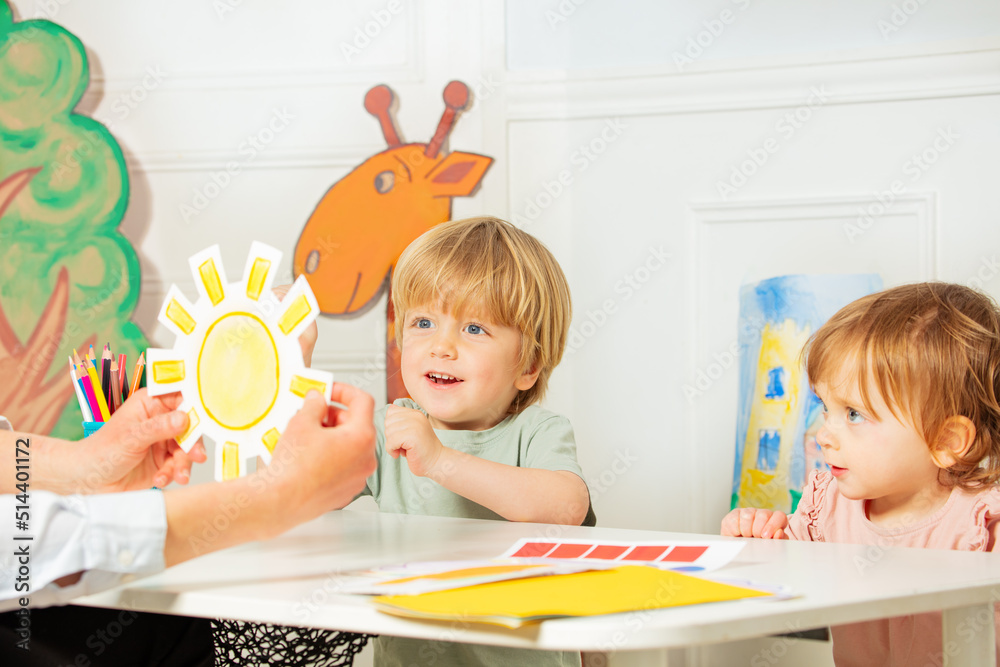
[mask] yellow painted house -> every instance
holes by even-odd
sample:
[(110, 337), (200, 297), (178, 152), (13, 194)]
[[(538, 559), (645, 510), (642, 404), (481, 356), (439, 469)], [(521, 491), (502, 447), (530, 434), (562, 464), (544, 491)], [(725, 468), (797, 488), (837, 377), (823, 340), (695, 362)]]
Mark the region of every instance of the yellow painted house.
[(770, 321), (763, 328), (754, 384), (754, 397), (743, 447), (739, 489), (739, 506), (775, 509), (789, 513), (794, 509), (791, 489), (796, 487), (790, 478), (793, 449), (802, 444), (794, 442), (802, 407), (803, 395), (808, 389), (799, 355), (811, 332), (808, 327), (801, 328), (790, 318), (779, 324)]

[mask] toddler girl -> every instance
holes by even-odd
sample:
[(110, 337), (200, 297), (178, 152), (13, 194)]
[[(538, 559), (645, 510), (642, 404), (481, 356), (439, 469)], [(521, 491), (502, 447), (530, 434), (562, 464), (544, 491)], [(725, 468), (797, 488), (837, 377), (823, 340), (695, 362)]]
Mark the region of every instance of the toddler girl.
[[(830, 472), (812, 471), (794, 515), (748, 508), (732, 510), (722, 521), (722, 535), (896, 546), (1000, 552), (1000, 402), (1000, 311), (991, 299), (959, 284), (926, 283), (901, 286), (862, 298), (842, 308), (812, 336), (804, 351), (809, 381), (824, 405), (825, 422), (816, 437)], [(942, 663), (941, 614), (935, 613), (833, 627), (833, 652), (837, 665), (933, 665)], [(995, 619), (1000, 643), (1000, 608)]]

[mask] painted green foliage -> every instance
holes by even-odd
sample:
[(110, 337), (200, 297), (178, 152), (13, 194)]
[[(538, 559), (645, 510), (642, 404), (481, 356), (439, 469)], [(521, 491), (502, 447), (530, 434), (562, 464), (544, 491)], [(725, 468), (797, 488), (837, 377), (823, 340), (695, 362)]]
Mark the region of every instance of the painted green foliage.
[[(73, 112), (89, 84), (89, 66), (81, 41), (58, 25), (45, 20), (14, 21), (10, 7), (0, 0), (0, 183), (25, 170), (37, 170), (4, 210), (0, 204), (0, 308), (20, 341), (26, 345), (53, 293), (60, 270), (66, 268), (69, 280), (69, 303), (65, 330), (44, 332), (52, 359), (46, 377), (62, 374), (68, 386), (67, 355), (93, 337), (96, 349), (109, 341), (115, 350), (129, 355), (130, 364), (147, 344), (143, 334), (130, 320), (139, 295), (140, 271), (137, 254), (126, 238), (118, 230), (128, 202), (129, 182), (122, 151), (106, 127), (90, 117)], [(69, 400), (52, 433), (74, 439), (81, 436), (80, 413), (75, 400)], [(15, 423), (18, 415), (7, 414)]]

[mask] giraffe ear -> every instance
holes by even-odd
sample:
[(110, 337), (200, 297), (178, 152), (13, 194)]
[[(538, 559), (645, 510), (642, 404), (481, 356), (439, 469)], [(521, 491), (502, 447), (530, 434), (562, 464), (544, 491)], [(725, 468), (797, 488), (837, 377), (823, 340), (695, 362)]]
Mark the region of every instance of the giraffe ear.
[(476, 191), (485, 173), (492, 163), (494, 159), (486, 156), (458, 151), (454, 151), (446, 157), (428, 173), (427, 177), (433, 197), (444, 197), (469, 196)]

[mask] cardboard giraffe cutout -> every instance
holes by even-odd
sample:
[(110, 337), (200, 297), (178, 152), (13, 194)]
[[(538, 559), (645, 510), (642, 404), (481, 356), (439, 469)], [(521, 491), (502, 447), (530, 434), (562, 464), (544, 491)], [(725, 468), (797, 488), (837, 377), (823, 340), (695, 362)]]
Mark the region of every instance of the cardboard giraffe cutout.
[[(410, 242), (434, 226), (451, 219), (452, 197), (474, 195), (493, 158), (461, 151), (443, 152), (444, 146), (460, 112), (469, 105), (469, 89), (463, 82), (452, 81), (444, 88), (445, 111), (429, 143), (403, 143), (394, 123), (395, 95), (387, 85), (374, 86), (365, 97), (365, 109), (379, 120), (388, 149), (372, 156), (332, 186), (319, 203), (302, 231), (294, 252), (294, 273), (306, 276), (324, 315), (354, 317), (372, 307), (386, 289), (394, 264)], [(399, 354), (394, 337), (391, 297), (387, 309), (386, 373), (388, 401), (407, 395), (399, 376)]]

